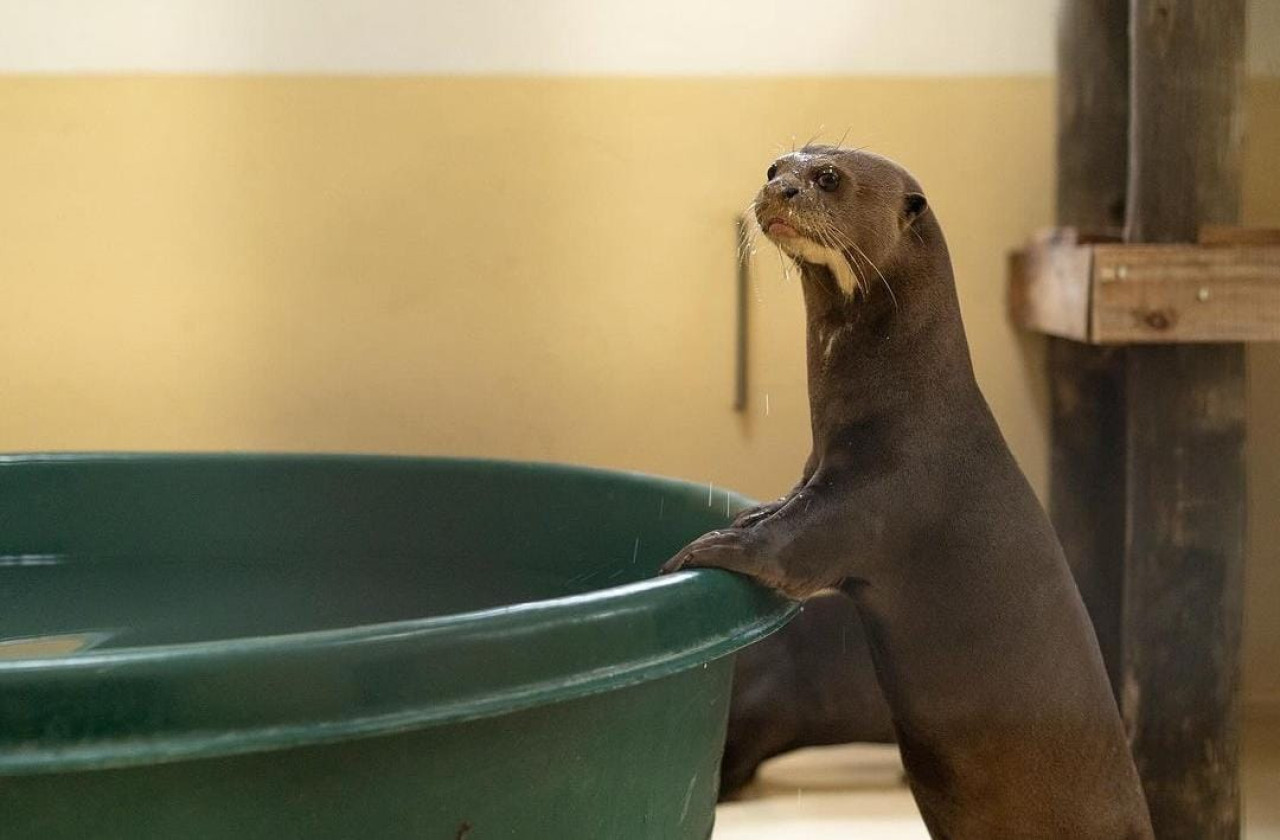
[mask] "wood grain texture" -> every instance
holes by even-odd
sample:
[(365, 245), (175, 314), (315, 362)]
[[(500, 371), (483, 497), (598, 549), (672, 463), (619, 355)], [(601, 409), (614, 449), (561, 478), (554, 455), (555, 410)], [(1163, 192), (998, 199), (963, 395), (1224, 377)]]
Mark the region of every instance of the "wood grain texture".
[[(1050, 337), (1047, 358), (1050, 387), (1050, 462), (1049, 513), (1093, 624), (1114, 691), (1119, 689), (1122, 666), (1121, 604), (1125, 525), (1124, 349), (1096, 348), (1065, 338)], [(1128, 156), (1128, 0), (1064, 0), (1061, 8), (1058, 55), (1058, 115), (1057, 224), (1112, 236), (1123, 227)], [(1038, 323), (1073, 323), (1071, 338), (1082, 340), (1087, 333), (1087, 312), (1064, 319), (1041, 314)], [(1083, 290), (1071, 295), (1037, 295), (1026, 299), (1037, 302), (1066, 298), (1087, 306), (1088, 273), (1075, 275)], [(1040, 237), (1039, 246), (1063, 238), (1052, 235)], [(1043, 265), (1036, 259), (1028, 267)]]
[[(1244, 344), (1130, 346), (1126, 351), (1126, 534), (1122, 626), (1123, 668), (1121, 706), (1150, 808), (1156, 836), (1163, 840), (1234, 840), (1240, 836), (1239, 761), (1239, 683), (1244, 547)], [(1129, 180), (1126, 233), (1127, 242), (1194, 242), (1204, 224), (1237, 224), (1241, 193), (1241, 147), (1245, 4), (1243, 0), (1132, 0), (1130, 26), (1131, 94)], [(1165, 275), (1158, 282), (1177, 286), (1178, 280)]]
[[(1086, 340), (1119, 342), (1110, 348), (1050, 338), (1053, 437), (1050, 512), (1096, 628), (1106, 665), (1116, 687), (1159, 839), (1223, 840), (1239, 838), (1239, 659), (1244, 529), (1244, 349), (1241, 343), (1176, 344), (1172, 342), (1276, 339), (1275, 254), (1259, 248), (1270, 243), (1222, 229), (1239, 221), (1244, 8), (1242, 0), (1129, 0), (1065, 0), (1059, 61), (1059, 224), (1095, 229), (1117, 205), (1118, 172), (1125, 173), (1125, 242), (1193, 243), (1206, 225), (1205, 245), (1225, 247), (1095, 245), (1090, 259), (1041, 244), (1011, 262), (1019, 274), (1010, 291), (1010, 313), (1024, 325), (1059, 335), (1080, 333), (1079, 301), (1087, 301)], [(1040, 311), (1053, 306), (1075, 306), (1071, 312)], [(1123, 86), (1127, 113), (1117, 113)]]
[(1119, 233), (1124, 226), (1128, 139), (1129, 78), (1127, 29), (1129, 14), (1129, 0), (1069, 0), (1061, 5), (1058, 35), (1058, 72), (1057, 217), (1060, 223), (1074, 225), (1085, 231)]
[(1053, 243), (1032, 245), (1010, 258), (1009, 313), (1013, 321), (1024, 329), (1095, 344), (1248, 342), (1280, 341), (1280, 245), (1226, 245), (1233, 234), (1223, 234), (1218, 245), (1077, 245)]
[(1051, 440), (1049, 513), (1091, 619), (1114, 691), (1120, 691), (1122, 667), (1122, 602), (1126, 532), (1125, 487), (1126, 419), (1125, 408), (1125, 347), (1098, 347), (1063, 338), (1049, 338), (1048, 365), (1051, 375)]
[(1239, 105), (1244, 76), (1245, 1), (1241, 0), (1132, 0), (1130, 24), (1130, 131), (1126, 240), (1136, 242), (1194, 242), (1202, 224), (1237, 224), (1240, 204), (1243, 119)]
[(1243, 342), (1280, 340), (1280, 247), (1205, 247), (1190, 245), (1139, 246), (1096, 246), (1092, 284), (1090, 323), (1090, 341), (1101, 344)]
[(1243, 593), (1244, 523), (1244, 350), (1238, 343), (1197, 346), (1166, 345), (1126, 348), (1127, 501), (1128, 539), (1124, 565), (1122, 709), (1158, 838), (1165, 840), (1233, 840), (1240, 836), (1239, 783), (1239, 666)]
[(1198, 240), (1199, 244), (1211, 246), (1252, 245), (1280, 245), (1280, 228), (1246, 227), (1210, 224), (1201, 226)]

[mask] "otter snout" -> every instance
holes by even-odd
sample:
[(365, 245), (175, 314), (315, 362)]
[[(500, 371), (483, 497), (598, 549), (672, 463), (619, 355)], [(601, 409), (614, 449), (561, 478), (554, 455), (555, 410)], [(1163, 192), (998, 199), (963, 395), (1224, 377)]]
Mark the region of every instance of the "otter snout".
[(810, 212), (799, 185), (793, 184), (770, 184), (760, 192), (756, 204), (756, 218), (762, 231), (773, 240), (780, 238), (789, 239), (807, 235)]
[(789, 201), (799, 195), (802, 190), (802, 186), (796, 179), (779, 177), (766, 184), (761, 191), (763, 199), (778, 202), (784, 202)]

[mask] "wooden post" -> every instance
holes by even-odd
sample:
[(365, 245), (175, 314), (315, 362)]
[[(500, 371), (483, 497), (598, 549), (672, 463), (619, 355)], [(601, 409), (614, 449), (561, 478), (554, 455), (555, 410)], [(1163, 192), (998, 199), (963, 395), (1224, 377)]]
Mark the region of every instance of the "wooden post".
[(1233, 225), (1238, 222), (1241, 190), (1242, 93), (1244, 74), (1245, 0), (1132, 0), (1130, 27), (1131, 92), (1130, 143), (1126, 239), (1133, 242), (1196, 242), (1202, 226), (1209, 224)]
[(1091, 618), (1113, 688), (1118, 694), (1122, 679), (1122, 601), (1124, 581), (1126, 516), (1125, 457), (1126, 450), (1125, 395), (1125, 348), (1090, 345), (1049, 336), (1048, 368), (1051, 379), (1051, 448), (1049, 512)]
[[(1051, 390), (1051, 447), (1049, 511), (1092, 619), (1113, 686), (1119, 687), (1122, 662), (1120, 634), (1124, 566), (1125, 496), (1124, 348), (1104, 348), (1051, 337), (1047, 353)], [(1061, 8), (1058, 39), (1058, 80), (1057, 215), (1059, 225), (1091, 233), (1120, 233), (1124, 225), (1128, 156), (1129, 60), (1129, 0), (1067, 0)]]
[[(1240, 344), (1133, 346), (1125, 350), (1127, 542), (1125, 554), (1122, 619), (1122, 709), (1160, 840), (1222, 840), (1239, 837), (1239, 654), (1242, 614), (1245, 487), (1244, 464), (1244, 346)], [(1193, 242), (1205, 223), (1236, 223), (1239, 214), (1241, 117), (1245, 0), (1133, 0), (1130, 23), (1131, 118), (1126, 240), (1133, 242)]]
[(1129, 0), (1067, 0), (1061, 6), (1058, 35), (1057, 148), (1057, 216), (1059, 225), (1073, 227), (1088, 233), (1120, 233), (1125, 223), (1129, 120)]
[[(1233, 840), (1240, 836), (1238, 765), (1239, 719), (1238, 702), (1244, 530), (1244, 352), (1242, 344), (1159, 345), (1100, 347), (1050, 338), (1052, 445), (1050, 511), (1088, 607), (1119, 699), (1159, 840)], [(1114, 233), (1123, 225), (1128, 242), (1194, 242), (1202, 225), (1236, 223), (1239, 203), (1244, 0), (1065, 0), (1060, 21), (1058, 223), (1089, 233)]]
[(1243, 589), (1244, 512), (1244, 358), (1242, 345), (1159, 345), (1127, 348), (1127, 474), (1129, 537), (1125, 558), (1122, 627), (1123, 652), (1122, 711), (1159, 840), (1223, 840), (1239, 838), (1239, 668)]

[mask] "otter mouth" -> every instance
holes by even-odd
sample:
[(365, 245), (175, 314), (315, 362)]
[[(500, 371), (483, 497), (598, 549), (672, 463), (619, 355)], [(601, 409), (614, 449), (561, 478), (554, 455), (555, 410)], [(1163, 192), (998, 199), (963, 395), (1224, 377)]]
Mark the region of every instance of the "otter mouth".
[(788, 238), (796, 238), (802, 236), (797, 229), (786, 223), (779, 217), (770, 218), (765, 226), (765, 234), (771, 237)]
[[(850, 258), (833, 244), (832, 237), (839, 239), (839, 234), (833, 230), (829, 236), (816, 235), (805, 229), (809, 226), (798, 226), (784, 219), (783, 215), (775, 215), (776, 211), (767, 210), (758, 216), (763, 232), (784, 253), (799, 262), (828, 267), (840, 290), (851, 296), (857, 289), (862, 288), (863, 282)], [(817, 218), (815, 226), (820, 232), (823, 228), (823, 220)]]

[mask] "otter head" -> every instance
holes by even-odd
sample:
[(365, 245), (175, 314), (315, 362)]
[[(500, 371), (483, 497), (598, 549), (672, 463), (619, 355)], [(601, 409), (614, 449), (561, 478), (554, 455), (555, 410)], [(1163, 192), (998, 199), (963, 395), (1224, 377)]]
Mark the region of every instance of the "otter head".
[(767, 178), (754, 203), (754, 212), (764, 234), (787, 254), (801, 263), (827, 267), (844, 294), (868, 293), (900, 255), (902, 249), (912, 247), (910, 230), (927, 210), (927, 202), (915, 180), (905, 170), (885, 158), (865, 152), (826, 146), (809, 146), (778, 158), (768, 169)]

